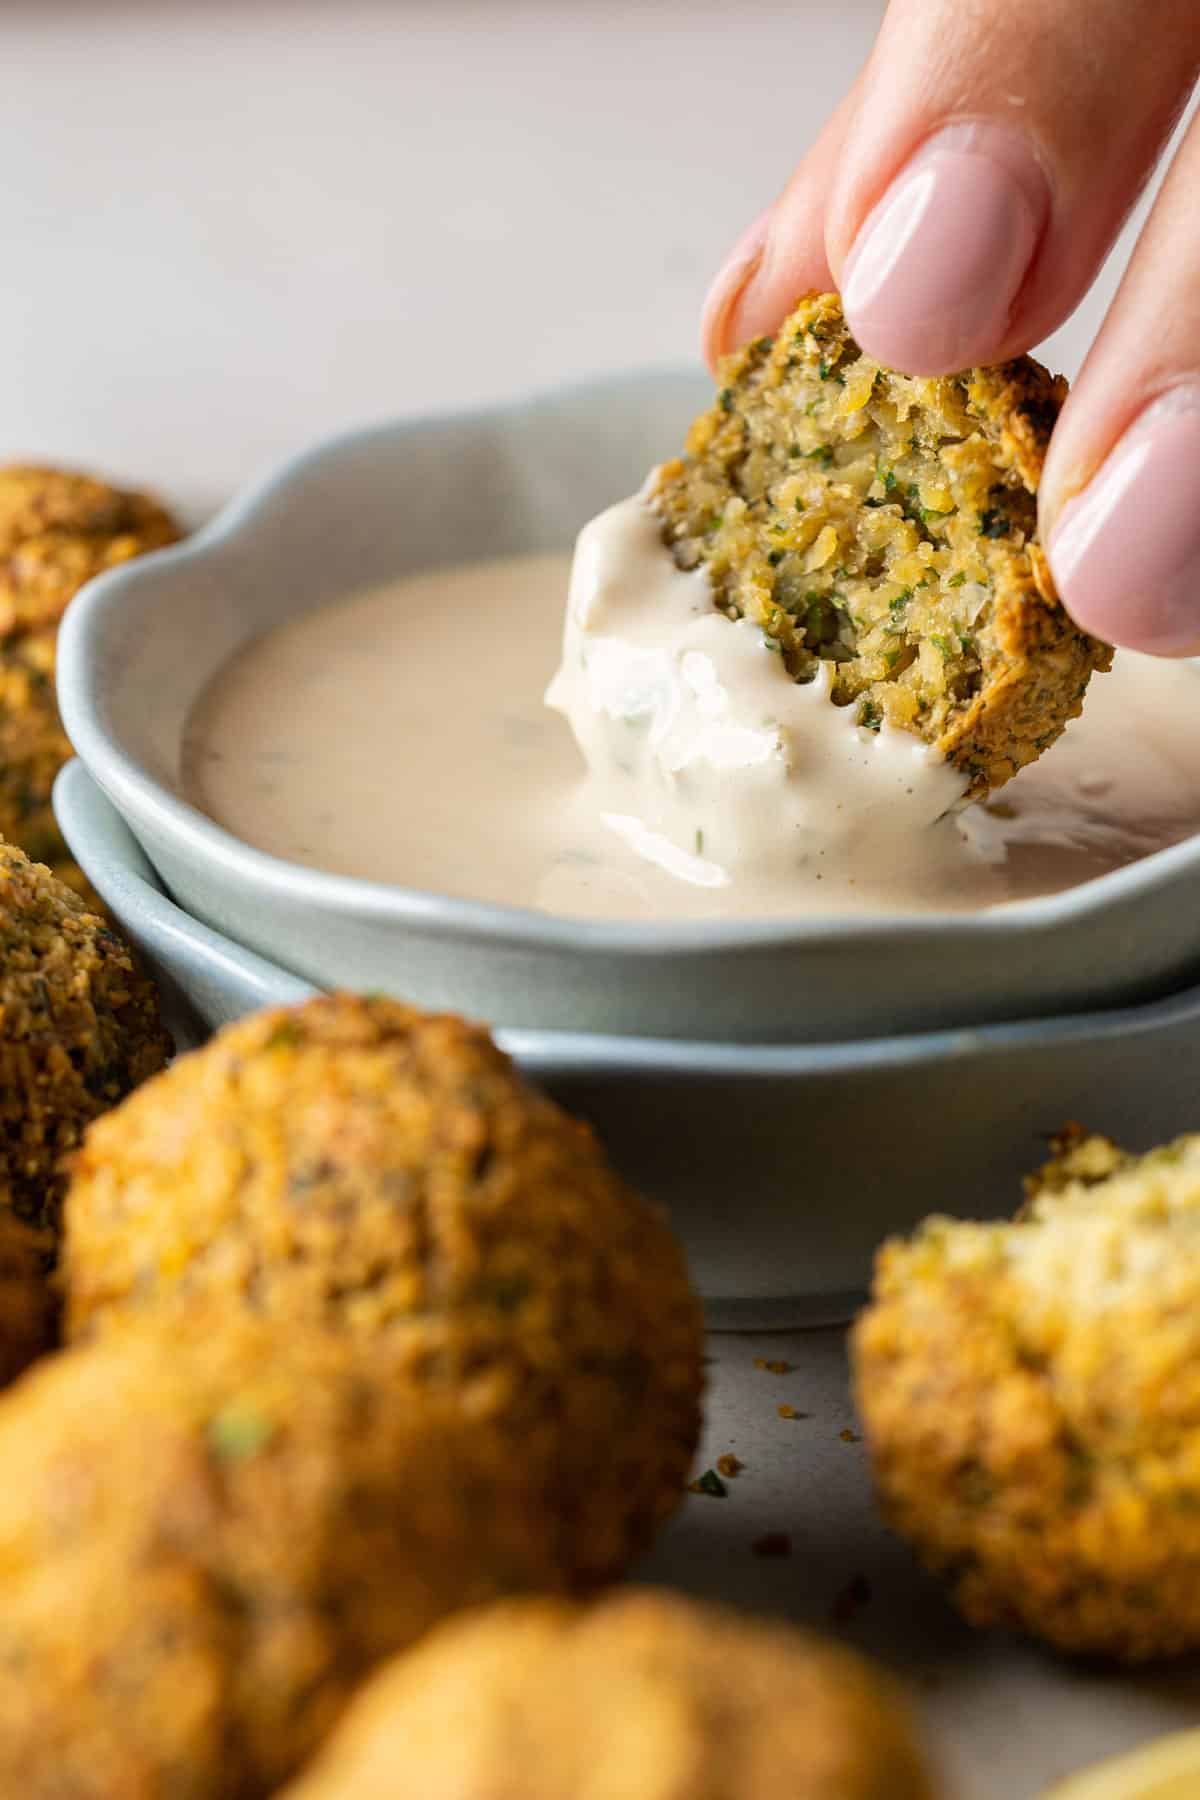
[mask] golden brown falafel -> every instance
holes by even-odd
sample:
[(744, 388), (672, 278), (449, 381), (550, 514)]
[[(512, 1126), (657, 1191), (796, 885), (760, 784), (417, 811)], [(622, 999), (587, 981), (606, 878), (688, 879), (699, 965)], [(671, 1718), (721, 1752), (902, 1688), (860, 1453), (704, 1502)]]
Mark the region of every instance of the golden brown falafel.
[(1029, 358), (948, 378), (912, 378), (882, 368), (863, 353), (848, 332), (837, 295), (807, 295), (773, 338), (760, 338), (722, 363), (718, 401), (689, 431), (685, 455), (656, 472), (649, 495), (680, 568), (706, 567), (720, 609), (756, 622), (798, 681), (827, 675), (834, 702), (855, 706), (859, 724), (877, 730), (884, 721), (922, 736), (969, 778), (974, 798), (996, 788), (1040, 754), (1079, 711), (1091, 672), (1108, 667), (1112, 651), (1076, 628), (1058, 600), (1037, 535), (1036, 494), (1049, 437), (1067, 386)]
[(0, 1210), (0, 1388), (8, 1385), (29, 1365), (53, 1346), (58, 1312), (48, 1276), (54, 1242), (45, 1234), (37, 1234), (9, 1213)]
[(52, 807), (52, 791), (58, 772), (74, 753), (59, 718), (54, 691), (55, 633), (36, 632), (18, 635), (6, 643), (0, 641), (0, 835), (19, 843), (33, 861), (47, 864), (59, 878), (90, 899), (83, 876), (69, 855)]
[(959, 1606), (974, 1624), (1019, 1627), (1063, 1649), (1135, 1661), (1200, 1648), (1200, 1135), (1117, 1165), (1105, 1180), (1084, 1177), (1044, 1189), (1015, 1224), (973, 1224), (932, 1218), (907, 1242), (891, 1242), (879, 1255), (872, 1303), (854, 1330), (858, 1396), (885, 1516), (950, 1583)]
[(296, 1770), (334, 1722), (353, 1686), (375, 1661), (407, 1645), (453, 1608), (516, 1591), (560, 1589), (571, 1577), (561, 1558), (564, 1537), (546, 1530), (536, 1487), (545, 1469), (477, 1427), (467, 1392), (450, 1402), (431, 1397), (407, 1345), (377, 1342), (368, 1355), (349, 1337), (241, 1317), (235, 1311), (163, 1331), (142, 1323), (46, 1360), (9, 1391), (0, 1407), (0, 1466), (19, 1478), (0, 1481), (0, 1793), (28, 1800), (258, 1800)]
[(388, 1665), (367, 1686), (310, 1773), (287, 1791), (287, 1800), (566, 1800), (678, 1800), (926, 1800), (934, 1792), (898, 1697), (887, 1680), (851, 1651), (796, 1631), (650, 1589), (621, 1591), (587, 1609), (547, 1600), (513, 1601), (471, 1613), (439, 1628), (419, 1650)]
[(680, 1249), (662, 1218), (616, 1177), (590, 1131), (526, 1085), (483, 1030), (388, 1000), (336, 995), (258, 1014), (231, 1027), (169, 1071), (88, 1136), (72, 1181), (64, 1257), (69, 1334), (76, 1337), (109, 1320), (202, 1298), (273, 1319), (286, 1331), (324, 1325), (371, 1342), (393, 1333), (422, 1346), (429, 1391), (477, 1391), (482, 1420), (516, 1455), (543, 1456), (551, 1471), (544, 1499), (550, 1515), (574, 1519), (581, 1573), (603, 1578), (618, 1570), (679, 1501), (698, 1432), (703, 1327)]
[(91, 578), (136, 556), (170, 544), (180, 536), (177, 523), (155, 498), (143, 493), (122, 490), (94, 477), (71, 471), (28, 465), (0, 466), (0, 636), (57, 626), (72, 596)]
[(0, 843), (0, 1178), (0, 1209), (54, 1234), (66, 1180), (62, 1159), (79, 1144), (87, 1123), (164, 1065), (171, 1044), (161, 1022), (156, 992), (124, 942), (71, 890), (13, 846)]
[(54, 687), (57, 629), (68, 603), (84, 582), (127, 559), (175, 541), (180, 533), (174, 520), (151, 496), (118, 489), (89, 476), (50, 468), (21, 465), (0, 468), (0, 835), (20, 845), (34, 860), (47, 862), (69, 884), (86, 893), (86, 883), (71, 858), (53, 815), (50, 796), (55, 777), (72, 752), (59, 718)]

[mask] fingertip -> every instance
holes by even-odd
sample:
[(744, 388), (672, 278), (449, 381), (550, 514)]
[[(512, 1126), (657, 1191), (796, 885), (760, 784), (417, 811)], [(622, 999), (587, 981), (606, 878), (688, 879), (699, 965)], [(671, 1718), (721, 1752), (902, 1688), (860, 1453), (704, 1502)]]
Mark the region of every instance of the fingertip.
[(742, 298), (762, 262), (765, 252), (772, 209), (767, 207), (743, 232), (726, 257), (711, 285), (703, 306), (701, 318), (701, 345), (703, 357), (715, 374), (719, 360), (742, 340), (735, 336), (735, 318)]
[(1200, 464), (1200, 387), (1190, 384), (1173, 390), (1148, 407), (1122, 437), (1085, 489), (1062, 502), (1051, 524), (1046, 549), (1054, 579), (1067, 610), (1082, 628), (1112, 644), (1157, 656), (1193, 655), (1200, 641), (1200, 490), (1195, 471)]
[(940, 128), (905, 165), (859, 229), (841, 272), (843, 305), (856, 341), (882, 364), (919, 376), (942, 375), (995, 360), (1009, 333), (1017, 301), (1049, 217), (1049, 190), (1031, 139), (1011, 128), (988, 122), (964, 122)]

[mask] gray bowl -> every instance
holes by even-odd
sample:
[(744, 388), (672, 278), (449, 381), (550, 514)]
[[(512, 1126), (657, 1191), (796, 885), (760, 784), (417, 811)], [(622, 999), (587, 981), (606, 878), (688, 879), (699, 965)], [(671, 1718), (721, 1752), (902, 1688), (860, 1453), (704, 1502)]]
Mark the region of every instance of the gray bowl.
[(84, 763), (123, 813), (169, 888), (195, 916), (310, 981), (394, 990), (422, 1003), (455, 1007), (509, 1026), (746, 1042), (821, 1042), (1079, 1011), (1155, 997), (1200, 975), (1200, 838), (1059, 896), (972, 915), (650, 925), (588, 923), (325, 874), (251, 849), (185, 802), (180, 791), (180, 745), (189, 708), (215, 669), (251, 637), (356, 588), (450, 560), (566, 545), (585, 518), (637, 484), (647, 466), (674, 446), (706, 390), (693, 375), (643, 374), (474, 414), (401, 423), (350, 434), (302, 456), (184, 545), (128, 565), (91, 584), (70, 608), (60, 641), (59, 690), (66, 727)]
[[(866, 1283), (874, 1247), (887, 1233), (907, 1229), (930, 1209), (973, 1215), (1011, 1211), (1020, 1196), (1020, 1176), (1044, 1154), (1044, 1134), (1071, 1117), (1088, 1119), (1135, 1146), (1146, 1146), (1198, 1123), (1197, 1072), (1200, 1065), (1200, 988), (1154, 1005), (1061, 1020), (828, 1045), (754, 1046), (521, 1030), (497, 1034), (530, 1077), (595, 1125), (626, 1176), (668, 1207), (715, 1325), (761, 1327), (821, 1322), (846, 1316)], [(167, 898), (130, 831), (77, 762), (60, 776), (55, 803), (68, 842), (100, 893), (160, 975), (210, 1029), (265, 1003), (297, 1001), (313, 991), (308, 984), (187, 916)]]

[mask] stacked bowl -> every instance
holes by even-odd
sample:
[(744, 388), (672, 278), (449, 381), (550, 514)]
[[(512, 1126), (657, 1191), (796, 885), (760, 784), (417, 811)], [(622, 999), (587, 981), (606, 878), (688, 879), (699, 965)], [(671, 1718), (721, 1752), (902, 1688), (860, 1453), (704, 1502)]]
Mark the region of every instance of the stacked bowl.
[(186, 801), (180, 781), (184, 727), (196, 698), (217, 669), (249, 639), (353, 591), (440, 565), (569, 546), (581, 522), (638, 485), (706, 399), (694, 374), (649, 372), (469, 415), (404, 422), (356, 432), (301, 456), (183, 545), (122, 567), (89, 586), (71, 607), (60, 638), (59, 703), (79, 760), (62, 773), (55, 802), (74, 855), (161, 976), (210, 1028), (254, 1006), (334, 985), (386, 992), (487, 1020), (534, 1079), (596, 1124), (623, 1170), (671, 1210), (716, 1324), (767, 1326), (842, 1317), (862, 1287), (878, 1240), (930, 1211), (1010, 1211), (1046, 1134), (1078, 1116), (1137, 1146), (1198, 1123), (1192, 1093), (1200, 1030), (1200, 837), (1060, 895), (965, 915), (663, 924), (593, 923), (357, 880), (285, 862), (241, 842)]

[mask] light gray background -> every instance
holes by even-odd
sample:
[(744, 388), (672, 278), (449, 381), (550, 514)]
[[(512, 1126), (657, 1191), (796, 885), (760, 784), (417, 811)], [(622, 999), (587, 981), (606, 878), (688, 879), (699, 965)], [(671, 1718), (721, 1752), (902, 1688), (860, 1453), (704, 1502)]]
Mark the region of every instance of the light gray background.
[[(731, 237), (776, 189), (865, 54), (880, 8), (867, 0), (529, 1), (507, 5), (481, 0), (79, 3), (9, 0), (0, 19), (0, 453), (85, 462), (160, 487), (197, 517), (278, 458), (336, 427), (401, 412), (475, 402), (598, 371), (691, 357), (699, 304), (711, 269)], [(847, 1417), (840, 1340), (827, 1332), (796, 1341), (717, 1340), (708, 1455), (733, 1447), (749, 1465), (724, 1501), (695, 1498), (650, 1565), (651, 1573), (822, 1623), (853, 1574), (867, 1575), (872, 1596), (842, 1628), (913, 1676), (930, 1727), (961, 1800), (1020, 1800), (1075, 1763), (1196, 1717), (1196, 1671), (1115, 1679), (965, 1632), (872, 1519), (860, 1448), (839, 1438)], [(1115, 263), (1047, 357), (1073, 374), (1116, 276)], [(749, 1547), (767, 1529), (792, 1533), (792, 1557), (764, 1562)], [(753, 1369), (762, 1352), (798, 1363), (786, 1380)], [(785, 1398), (812, 1417), (786, 1424), (774, 1412)]]

